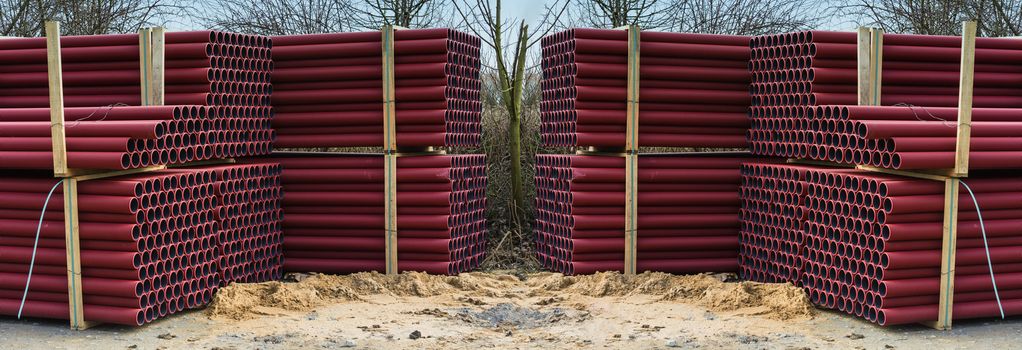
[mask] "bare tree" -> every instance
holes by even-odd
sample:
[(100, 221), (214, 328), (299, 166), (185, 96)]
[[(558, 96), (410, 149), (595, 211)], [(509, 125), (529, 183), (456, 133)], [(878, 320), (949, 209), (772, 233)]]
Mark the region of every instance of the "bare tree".
[(390, 24), (408, 28), (424, 28), (435, 27), (449, 21), (443, 15), (449, 12), (443, 0), (363, 0), (362, 5), (357, 7), (358, 17), (358, 25), (364, 28), (375, 30), (380, 28), (384, 25)]
[(0, 36), (16, 36), (20, 37), (37, 36), (42, 32), (42, 23), (45, 18), (49, 18), (52, 12), (52, 8), (48, 6), (38, 6), (43, 4), (38, 0), (0, 0)]
[(62, 35), (78, 35), (134, 32), (143, 27), (164, 24), (175, 17), (184, 13), (185, 6), (173, 0), (63, 0), (59, 1), (33, 0), (0, 0), (0, 36), (43, 36), (43, 22), (47, 20), (62, 21)]
[(573, 8), (574, 16), (578, 18), (583, 25), (596, 28), (614, 28), (629, 25), (638, 25), (644, 29), (660, 29), (669, 25), (671, 19), (670, 12), (672, 8), (667, 0), (579, 0)]
[(859, 0), (855, 3), (837, 7), (848, 13), (861, 17), (860, 24), (873, 26), (881, 28), (888, 32), (939, 35), (960, 35), (961, 21), (973, 18), (964, 0), (930, 0), (926, 1), (906, 0)]
[(814, 0), (675, 0), (669, 12), (671, 16), (670, 24), (665, 28), (672, 31), (702, 33), (745, 35), (757, 35), (787, 32), (809, 28), (819, 25), (822, 19), (827, 16), (825, 9), (820, 8), (820, 1)]
[(200, 16), (208, 27), (239, 32), (268, 35), (281, 35), (340, 32), (356, 30), (357, 24), (354, 19), (356, 11), (350, 0), (214, 0), (203, 10), (207, 13)]
[(936, 0), (926, 1), (904, 0), (858, 0), (858, 2), (848, 5), (837, 6), (842, 12), (860, 17), (859, 24), (881, 27), (888, 32), (939, 35), (960, 35), (962, 21), (973, 20), (977, 22), (977, 35), (990, 37), (1009, 36), (1022, 36), (1022, 0)]
[(973, 19), (983, 19), (977, 23), (979, 33), (984, 36), (993, 37), (1016, 36), (1022, 36), (1022, 0), (971, 0), (967, 2), (967, 12), (971, 14)]
[[(495, 96), (508, 119), (508, 136), (506, 149), (510, 158), (511, 184), (511, 215), (516, 218), (522, 217), (523, 212), (522, 208), (524, 196), (522, 170), (522, 132), (523, 100), (529, 77), (534, 75), (527, 74), (528, 51), (537, 44), (542, 37), (548, 34), (557, 26), (562, 15), (567, 12), (568, 2), (559, 0), (547, 5), (545, 13), (536, 27), (532, 27), (524, 21), (505, 17), (502, 0), (460, 0), (452, 3), (460, 22), (460, 26), (480, 37), (484, 45), (489, 49), (494, 65), (491, 76), (495, 81), (489, 82), (496, 86)], [(498, 156), (490, 153), (491, 157)], [(517, 219), (515, 224), (521, 223)]]

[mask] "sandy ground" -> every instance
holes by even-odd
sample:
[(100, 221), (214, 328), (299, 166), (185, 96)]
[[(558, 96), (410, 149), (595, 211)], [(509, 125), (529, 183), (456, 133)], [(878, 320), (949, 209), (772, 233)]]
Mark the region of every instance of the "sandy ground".
[(727, 276), (644, 274), (630, 279), (614, 273), (582, 277), (566, 277), (548, 273), (525, 276), (474, 273), (452, 278), (409, 273), (396, 278), (372, 274), (345, 276), (313, 276), (297, 282), (231, 286), (220, 293), (214, 305), (206, 310), (177, 315), (137, 329), (107, 325), (80, 332), (68, 331), (65, 322), (0, 318), (0, 347), (7, 349), (314, 349), (326, 348), (387, 349), (468, 349), (491, 348), (532, 349), (616, 348), (705, 349), (872, 349), (1019, 348), (1022, 320), (959, 322), (952, 332), (939, 332), (920, 326), (881, 328), (842, 314), (814, 310), (792, 286), (729, 282)]

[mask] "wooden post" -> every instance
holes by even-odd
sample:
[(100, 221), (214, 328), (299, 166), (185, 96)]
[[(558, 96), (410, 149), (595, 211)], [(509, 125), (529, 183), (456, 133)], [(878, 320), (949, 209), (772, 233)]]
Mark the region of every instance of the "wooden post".
[(883, 30), (874, 28), (859, 27), (857, 34), (857, 53), (858, 83), (857, 87), (858, 93), (858, 105), (880, 105), (880, 100), (882, 69)]
[(157, 106), (165, 105), (165, 31), (163, 27), (155, 27), (151, 29), (150, 38), (150, 55), (151, 59), (149, 63), (150, 68), (148, 89), (150, 105)]
[(957, 141), (955, 158), (954, 177), (964, 177), (968, 176), (973, 98), (975, 60), (976, 22), (969, 21), (963, 23), (962, 50), (958, 110), (957, 133)]
[(60, 36), (60, 23), (53, 21), (45, 22), (49, 93), (49, 100), (51, 123), (52, 155), (54, 168), (54, 177), (64, 177), (69, 175), (67, 160), (66, 139), (64, 125), (63, 92), (62, 87), (62, 66)]
[(945, 205), (943, 226), (940, 285), (938, 308), (938, 319), (929, 325), (933, 328), (943, 330), (950, 329), (952, 324), (952, 318), (956, 252), (956, 230), (958, 221), (957, 217), (960, 179), (954, 177), (945, 179)]
[(958, 211), (960, 179), (968, 176), (968, 165), (971, 135), (971, 118), (972, 114), (975, 56), (976, 22), (969, 21), (963, 23), (962, 48), (958, 112), (955, 165), (951, 177), (945, 180), (945, 204), (942, 243), (940, 286), (938, 309), (938, 319), (930, 325), (934, 328), (944, 330), (951, 329), (953, 318), (953, 304), (957, 239), (956, 231), (958, 220)]
[(870, 105), (881, 106), (881, 99), (883, 63), (883, 37), (884, 33), (883, 29), (877, 28), (870, 28), (870, 34), (871, 38), (870, 43), (871, 48), (869, 70), (871, 87), (870, 90)]
[(640, 56), (641, 30), (638, 25), (631, 25), (626, 28), (627, 34), (628, 55), (626, 125), (625, 166), (625, 235), (624, 274), (633, 275), (637, 273), (637, 235), (638, 231), (637, 218), (638, 173), (639, 141), (639, 130)]
[(139, 62), (140, 84), (140, 91), (141, 105), (146, 106), (151, 104), (150, 82), (152, 69), (151, 50), (152, 41), (150, 28), (141, 28), (139, 31)]
[(84, 319), (84, 308), (82, 282), (80, 245), (77, 191), (78, 180), (74, 178), (65, 178), (63, 183), (64, 203), (64, 210), (66, 257), (68, 287), (70, 327), (75, 330), (82, 330), (93, 326)]
[(858, 76), (857, 83), (858, 105), (869, 105), (872, 101), (870, 85), (870, 72), (871, 34), (869, 28), (864, 26), (860, 26), (857, 31), (857, 64)]
[(386, 24), (382, 29), (382, 54), (384, 127), (385, 207), (385, 228), (386, 274), (399, 274), (397, 251), (397, 182), (396, 178), (397, 164), (396, 125), (394, 59), (394, 27)]

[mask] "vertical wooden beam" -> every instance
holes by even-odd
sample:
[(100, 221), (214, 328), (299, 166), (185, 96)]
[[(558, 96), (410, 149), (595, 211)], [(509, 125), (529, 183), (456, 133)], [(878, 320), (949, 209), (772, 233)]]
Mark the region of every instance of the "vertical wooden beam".
[(947, 178), (945, 182), (945, 204), (943, 229), (940, 286), (938, 308), (938, 319), (929, 325), (933, 328), (943, 330), (950, 329), (952, 325), (952, 318), (955, 275), (956, 247), (957, 238), (956, 231), (958, 221), (957, 217), (960, 179), (956, 178)]
[(940, 286), (938, 306), (938, 319), (930, 326), (937, 329), (946, 330), (951, 329), (953, 318), (953, 305), (957, 236), (956, 237), (960, 179), (968, 176), (969, 157), (971, 134), (971, 128), (975, 59), (976, 23), (972, 21), (963, 22), (959, 96), (955, 164), (951, 178), (945, 180), (945, 204), (942, 242)]
[(871, 93), (870, 77), (871, 43), (871, 33), (868, 27), (860, 26), (857, 31), (857, 62), (858, 78), (857, 83), (858, 105), (870, 105), (872, 100)]
[(626, 202), (625, 221), (625, 241), (624, 272), (627, 276), (637, 274), (637, 191), (638, 153), (625, 153), (626, 186), (625, 195)]
[(882, 86), (883, 58), (883, 37), (884, 33), (883, 29), (877, 28), (870, 28), (870, 61), (869, 66), (870, 82), (871, 86), (870, 91), (870, 105), (881, 106)]
[(629, 25), (627, 29), (627, 37), (628, 53), (627, 62), (628, 66), (627, 79), (626, 141), (625, 150), (626, 175), (625, 198), (625, 249), (624, 274), (633, 275), (637, 273), (637, 203), (638, 187), (637, 182), (639, 143), (639, 126), (640, 62), (641, 28), (637, 25)]
[(152, 71), (151, 48), (152, 43), (151, 36), (151, 30), (148, 28), (139, 28), (139, 62), (140, 84), (140, 91), (141, 105), (146, 106), (151, 105), (150, 76)]
[(91, 326), (84, 318), (84, 307), (82, 285), (81, 263), (79, 227), (77, 186), (78, 182), (76, 178), (65, 178), (63, 184), (66, 257), (70, 321), (71, 328), (77, 330), (85, 329)]
[(381, 30), (382, 48), (384, 128), (385, 174), (385, 228), (386, 274), (399, 274), (397, 252), (397, 182), (396, 178), (397, 164), (396, 123), (394, 60), (394, 27), (386, 24)]
[(150, 54), (151, 59), (150, 64), (149, 100), (151, 105), (158, 106), (165, 105), (165, 29), (162, 27), (153, 27), (150, 34), (151, 39)]
[(958, 110), (957, 133), (957, 141), (955, 158), (954, 177), (964, 177), (968, 176), (973, 98), (975, 61), (976, 22), (968, 21), (963, 23), (962, 49)]
[(627, 28), (628, 38), (627, 42), (628, 48), (627, 65), (628, 63), (627, 80), (627, 96), (626, 127), (627, 130), (625, 151), (637, 151), (639, 148), (639, 119), (640, 61), (641, 31), (637, 25), (632, 25)]
[(50, 114), (51, 120), (51, 129), (53, 168), (54, 176), (64, 177), (69, 175), (67, 160), (66, 138), (65, 134), (62, 81), (62, 66), (60, 36), (60, 23), (53, 21), (47, 21), (45, 25), (46, 39)]
[(875, 28), (859, 27), (857, 33), (857, 57), (858, 79), (857, 89), (859, 105), (880, 105), (882, 66), (883, 30)]

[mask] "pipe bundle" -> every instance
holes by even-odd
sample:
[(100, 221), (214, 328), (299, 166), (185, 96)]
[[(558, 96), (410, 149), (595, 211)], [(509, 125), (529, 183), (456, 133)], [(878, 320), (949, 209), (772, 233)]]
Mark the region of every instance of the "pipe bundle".
[[(945, 169), (954, 167), (955, 161), (957, 108), (943, 107), (820, 106), (807, 110), (806, 129), (788, 132), (803, 136), (804, 142), (795, 144), (796, 155), (809, 158), (849, 164), (862, 164), (895, 169)], [(973, 108), (969, 161), (969, 167), (973, 169), (1014, 169), (1022, 167), (1022, 109), (992, 108)]]
[[(739, 165), (751, 158), (741, 153), (683, 154), (641, 155), (638, 161), (637, 270), (683, 273), (736, 271), (738, 264)], [(536, 179), (537, 194), (535, 227), (539, 260), (547, 268), (567, 274), (586, 274), (598, 271), (622, 270), (624, 265), (625, 237), (625, 158), (613, 156), (577, 155), (538, 155)]]
[(739, 195), (741, 202), (739, 244), (739, 274), (742, 279), (768, 283), (790, 282), (800, 286), (802, 273), (802, 260), (804, 233), (805, 191), (804, 172), (812, 168), (795, 165), (760, 163), (745, 163), (740, 167), (741, 181)]
[[(194, 143), (223, 144), (195, 155), (194, 159), (234, 157), (269, 153), (273, 136), (269, 121), (272, 116), (269, 97), (272, 91), (270, 76), (273, 66), (270, 54), (271, 43), (268, 37), (210, 31), (166, 33), (165, 58), (165, 104), (169, 106), (202, 106), (215, 107), (207, 116), (212, 120), (195, 130), (187, 130), (182, 137)], [(81, 110), (65, 117), (68, 126), (78, 123), (105, 129), (121, 128), (125, 122), (161, 119), (150, 116), (122, 114), (119, 120), (104, 119), (120, 106), (137, 106), (143, 104), (141, 93), (142, 75), (140, 71), (138, 34), (118, 35), (67, 36), (61, 38), (64, 103), (65, 107), (91, 107), (91, 111)], [(0, 109), (16, 108), (12, 113), (38, 113), (29, 108), (49, 108), (46, 46), (45, 38), (0, 39)], [(107, 132), (102, 135), (87, 136), (128, 138), (135, 136), (127, 133), (113, 134)], [(43, 120), (33, 114), (32, 118), (18, 121), (49, 122), (48, 113)], [(119, 145), (120, 141), (102, 140), (111, 143), (107, 148)], [(34, 137), (34, 134), (13, 134), (8, 136)], [(107, 166), (103, 169), (122, 168), (118, 166)]]
[[(275, 146), (288, 148), (379, 146), (384, 145), (382, 32), (361, 32), (280, 36), (274, 37), (273, 55), (275, 64), (273, 104), (277, 112), (274, 121), (278, 136)], [(399, 147), (454, 146), (476, 146), (480, 143), (481, 121), (480, 38), (451, 29), (401, 29), (394, 33), (394, 75), (396, 110), (396, 142)]]
[[(277, 153), (270, 159), (283, 165), (282, 181), (284, 190), (284, 266), (287, 271), (338, 273), (385, 270), (385, 219), (384, 156), (371, 154)], [(477, 268), (484, 255), (486, 189), (485, 158), (481, 155), (399, 156), (396, 169), (397, 237), (398, 269), (402, 271), (422, 271), (439, 274), (455, 274)]]
[[(858, 75), (856, 33), (808, 31), (804, 32), (762, 36), (753, 39), (751, 60), (753, 105), (750, 112), (752, 124), (749, 134), (750, 147), (755, 154), (800, 158), (905, 169), (948, 168), (953, 166), (955, 125), (960, 75), (961, 37), (884, 34), (880, 93), (880, 105), (889, 107), (856, 107)], [(1016, 130), (1022, 122), (1022, 68), (1016, 64), (1022, 57), (1022, 42), (1012, 39), (980, 38), (976, 41), (974, 93), (973, 168), (996, 168), (1019, 167), (1020, 145), (1010, 139), (1019, 135)]]
[[(944, 200), (944, 183), (935, 181), (907, 178), (850, 170), (804, 167), (799, 170), (802, 177), (801, 185), (778, 189), (782, 196), (804, 196), (801, 224), (803, 234), (800, 263), (802, 285), (815, 303), (858, 316), (881, 325), (893, 325), (936, 320), (938, 311)], [(1019, 230), (1022, 205), (1017, 199), (1022, 192), (1022, 181), (1013, 175), (991, 173), (972, 176), (965, 181), (975, 194), (975, 199), (963, 188), (958, 204), (957, 248), (953, 318), (960, 319), (999, 316), (984, 241), (989, 245), (989, 255), (1005, 315), (1022, 315), (1022, 257), (1018, 253), (1022, 246)], [(749, 165), (750, 170), (768, 178), (776, 174), (791, 175), (792, 169), (770, 165)], [(756, 234), (783, 240), (768, 229)], [(983, 212), (981, 225), (975, 202)]]
[[(639, 137), (641, 146), (684, 147), (746, 147), (745, 135), (749, 125), (747, 114), (750, 101), (748, 64), (750, 56), (750, 37), (740, 36), (680, 33), (642, 32), (640, 46), (641, 56), (639, 66)], [(588, 29), (571, 29), (542, 38), (543, 69), (541, 113), (541, 134), (544, 144), (554, 146), (625, 147), (628, 56), (627, 32), (622, 30)]]
[[(281, 272), (280, 165), (267, 163), (259, 165), (224, 165), (187, 169), (182, 168), (129, 176), (78, 182), (78, 200), (84, 315), (86, 320), (108, 323), (139, 325), (182, 310), (205, 306), (219, 287), (231, 282), (258, 282), (280, 278)], [(16, 315), (24, 290), (36, 232), (46, 195), (57, 180), (43, 177), (2, 176), (0, 183), (0, 314)], [(65, 248), (64, 205), (62, 190), (58, 186), (47, 206), (40, 232), (41, 237), (24, 312), (24, 316), (64, 319), (69, 315), (67, 303), (68, 285)]]
[(282, 171), (280, 165), (275, 163), (222, 165), (201, 168), (215, 172), (217, 182), (213, 182), (218, 205), (215, 217), (219, 224), (216, 234), (218, 243), (218, 263), (221, 280), (220, 287), (233, 282), (260, 282), (279, 279), (283, 276), (282, 227), (282, 205), (283, 193), (280, 178)]
[[(218, 109), (201, 106), (120, 106), (116, 107), (78, 107), (65, 109), (65, 130), (68, 167), (79, 169), (124, 169), (183, 163), (223, 157), (230, 153), (233, 146), (226, 138), (228, 132), (216, 129), (215, 124), (222, 121)], [(19, 169), (47, 169), (53, 167), (50, 122), (50, 112), (48, 108), (0, 108), (0, 158), (5, 159), (0, 168)]]
[[(90, 321), (130, 325), (140, 325), (182, 310), (201, 306), (208, 302), (220, 282), (218, 270), (215, 173), (208, 170), (175, 171), (81, 182), (78, 187), (78, 196), (84, 318)], [(0, 314), (17, 315), (28, 274), (37, 227), (47, 193), (58, 180), (42, 177), (4, 176), (0, 178), (0, 270)], [(23, 315), (29, 317), (67, 319), (69, 315), (68, 302), (68, 283), (65, 248), (64, 203), (59, 186), (47, 206), (41, 228), (39, 245)]]

